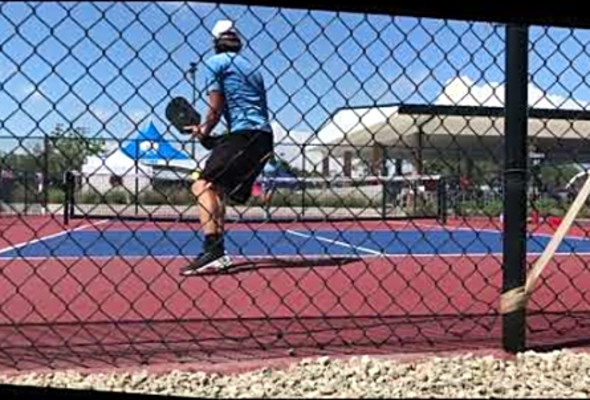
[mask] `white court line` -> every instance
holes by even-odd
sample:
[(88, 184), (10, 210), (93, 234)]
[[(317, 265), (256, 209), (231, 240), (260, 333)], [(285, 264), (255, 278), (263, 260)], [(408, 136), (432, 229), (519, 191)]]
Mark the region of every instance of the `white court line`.
[[(0, 249), (0, 259), (2, 254), (10, 251), (19, 249), (28, 245), (31, 245), (42, 241), (51, 239), (59, 237), (64, 235), (82, 230), (109, 222), (109, 220), (100, 220), (99, 222), (86, 224), (72, 229), (65, 230), (49, 235), (23, 242), (10, 246)], [(47, 256), (42, 258), (48, 258)], [(3, 257), (6, 258), (11, 258), (9, 257)]]
[(297, 231), (289, 230), (284, 231), (293, 235), (310, 239), (315, 239), (319, 241), (326, 242), (331, 244), (335, 244), (341, 246), (355, 250), (359, 250), (367, 253), (379, 256), (385, 256), (385, 254), (372, 249), (367, 248), (360, 246), (354, 246), (348, 243), (342, 242), (337, 240), (326, 238), (325, 237), (306, 234)]
[[(285, 232), (297, 236), (309, 239), (313, 239), (355, 250), (359, 250), (369, 254), (361, 256), (367, 258), (379, 257), (400, 258), (449, 258), (472, 257), (483, 257), (490, 256), (501, 257), (503, 252), (475, 253), (445, 253), (447, 254), (428, 253), (383, 253), (376, 250), (360, 246), (355, 246), (348, 243), (320, 236), (307, 234), (292, 230), (286, 230)], [(43, 256), (23, 257), (29, 260), (42, 260), (50, 258), (61, 260), (76, 260), (89, 259), (93, 260), (142, 259), (163, 259), (188, 258), (197, 256), (197, 254), (159, 255), (136, 255), (122, 256), (116, 255), (94, 256), (85, 255), (77, 256)], [(79, 231), (109, 222), (109, 220), (101, 220), (93, 224), (86, 224), (73, 229), (63, 231), (53, 234), (0, 249), (0, 260), (14, 260), (14, 257), (1, 256), (3, 253), (21, 248), (28, 245), (62, 236), (72, 232)], [(291, 259), (295, 256), (307, 257), (312, 258), (324, 257), (328, 258), (333, 257), (343, 257), (358, 258), (349, 254), (336, 254), (272, 255), (265, 255), (250, 256), (240, 255), (229, 255), (235, 257), (242, 257), (249, 260), (279, 259)], [(590, 252), (555, 252), (559, 256), (590, 256)], [(473, 229), (458, 227), (452, 227), (451, 230), (465, 231), (473, 231)], [(421, 223), (421, 225), (435, 229), (440, 229), (440, 226)], [(538, 256), (542, 252), (527, 252), (527, 256)], [(480, 230), (496, 233), (501, 233), (500, 231), (492, 230)]]
[[(348, 254), (306, 254), (300, 256), (302, 260), (323, 258), (328, 259), (337, 257), (354, 259), (359, 258), (363, 259), (386, 258), (430, 258), (434, 259), (438, 258), (442, 259), (449, 258), (471, 258), (494, 257), (500, 258), (504, 255), (500, 252), (493, 252), (489, 253), (449, 253), (445, 254), (425, 253), (407, 253), (403, 254), (385, 253), (368, 254), (359, 256)], [(120, 260), (170, 260), (179, 258), (186, 259), (197, 256), (197, 254), (192, 255), (141, 255), (121, 256), (117, 255), (99, 256), (42, 256), (22, 257), (22, 259), (33, 261), (50, 259), (67, 261), (86, 260), (111, 260), (115, 261)], [(299, 255), (257, 255), (255, 256), (235, 255), (230, 254), (230, 257), (240, 259), (256, 261), (273, 260), (291, 260)], [(554, 254), (557, 256), (571, 256), (590, 257), (590, 252), (583, 252), (579, 253), (571, 252), (561, 252)], [(540, 256), (542, 252), (528, 252), (527, 257)], [(14, 261), (15, 257), (4, 257), (0, 256), (0, 261)]]
[(497, 233), (502, 233), (501, 229), (482, 228), (472, 227), (465, 227), (449, 226), (433, 224), (426, 223), (422, 222), (416, 223), (410, 223), (409, 225), (413, 226), (417, 228), (428, 228), (433, 230), (462, 231), (476, 232)]
[[(467, 227), (463, 227), (449, 226), (430, 224), (422, 222), (410, 224), (416, 227), (420, 227), (431, 228), (432, 230), (453, 231), (458, 231), (490, 233), (502, 234), (502, 230), (500, 228), (494, 229), (489, 228)], [(538, 237), (552, 238), (554, 236), (551, 234), (538, 232), (526, 232), (530, 234), (532, 240), (535, 236)], [(568, 235), (564, 238), (568, 239), (583, 240), (587, 240), (587, 237), (583, 236), (575, 235)]]
[[(328, 259), (337, 257), (354, 259), (359, 258), (363, 259), (384, 258), (438, 258), (442, 259), (449, 258), (463, 258), (467, 257), (471, 258), (494, 257), (500, 258), (504, 255), (500, 252), (492, 252), (488, 253), (449, 253), (445, 254), (427, 253), (388, 253), (368, 254), (359, 256), (348, 254), (316, 254), (294, 255), (254, 255), (250, 256), (244, 255), (234, 255), (230, 254), (230, 257), (240, 259), (256, 261), (273, 260), (291, 260), (295, 257), (300, 256), (302, 260), (323, 258)], [(42, 256), (20, 257), (21, 259), (25, 259), (31, 261), (45, 260), (50, 259), (67, 261), (86, 260), (111, 260), (115, 261), (120, 260), (170, 260), (179, 258), (184, 259), (189, 259), (198, 255), (134, 255), (124, 256), (116, 255), (94, 256), (83, 255), (77, 256)], [(556, 256), (570, 256), (590, 257), (590, 252), (557, 252)], [(0, 261), (14, 261), (15, 257), (0, 256)], [(542, 252), (528, 252), (527, 257), (540, 256)]]
[[(384, 253), (357, 255), (334, 253), (336, 254), (307, 254), (299, 256), (301, 260), (312, 259), (348, 258), (352, 259), (395, 258), (454, 258), (471, 257), (478, 258), (492, 256), (502, 257), (501, 253), (470, 253), (428, 254), (424, 253), (414, 254), (409, 253), (403, 254)], [(191, 255), (141, 255), (121, 256), (117, 255), (101, 256), (42, 256), (20, 257), (30, 261), (37, 261), (49, 259), (67, 261), (88, 260), (105, 261), (110, 260), (114, 261), (121, 260), (158, 260), (189, 259), (197, 256), (197, 254)], [(248, 256), (228, 254), (231, 258), (243, 259), (247, 261), (284, 260), (292, 260), (299, 255), (275, 255), (271, 254), (267, 255)], [(0, 261), (14, 261), (15, 257), (6, 257), (0, 256)], [(573, 255), (574, 253), (562, 253), (556, 255)], [(530, 255), (539, 255), (542, 253), (527, 253)], [(577, 255), (585, 255), (581, 253), (575, 253)], [(586, 255), (590, 256), (590, 252)]]
[[(47, 257), (43, 256), (21, 257), (24, 259), (32, 261), (49, 259), (69, 261), (84, 260), (111, 260), (115, 261), (120, 260), (162, 260), (185, 259), (189, 259), (197, 256), (199, 254), (194, 254), (172, 255), (132, 255), (128, 256), (112, 255), (86, 256), (82, 255), (78, 256), (51, 256)], [(297, 254), (289, 255), (275, 255), (271, 254), (265, 255), (249, 255), (229, 254), (229, 256), (237, 260), (254, 261), (291, 260), (295, 259), (302, 260), (311, 260), (324, 259), (328, 260), (332, 258), (348, 258), (352, 259), (363, 258), (369, 259), (382, 257), (382, 254), (377, 255), (369, 254), (360, 256), (348, 254), (307, 254), (301, 255)], [(5, 261), (14, 260), (14, 257), (4, 257), (0, 256), (0, 261)], [(400, 254), (399, 257), (406, 257), (409, 255)]]

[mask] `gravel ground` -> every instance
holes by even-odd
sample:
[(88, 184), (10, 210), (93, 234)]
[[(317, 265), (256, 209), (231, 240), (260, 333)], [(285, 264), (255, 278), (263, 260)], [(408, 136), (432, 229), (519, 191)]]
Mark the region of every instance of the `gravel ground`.
[(90, 374), (77, 371), (58, 371), (43, 374), (35, 373), (11, 376), (0, 376), (0, 382), (27, 385), (76, 388), (200, 397), (386, 397), (446, 397), (513, 398), (534, 397), (583, 398), (590, 397), (590, 354), (563, 351), (542, 354), (524, 353), (511, 360), (504, 360), (490, 356), (478, 357), (469, 355), (447, 358), (432, 358), (420, 361), (403, 362), (365, 356), (360, 358), (338, 359), (323, 358), (303, 360), (287, 368), (274, 370), (268, 368), (235, 375), (223, 375), (216, 373), (177, 371), (150, 373), (143, 371), (131, 373), (100, 373)]

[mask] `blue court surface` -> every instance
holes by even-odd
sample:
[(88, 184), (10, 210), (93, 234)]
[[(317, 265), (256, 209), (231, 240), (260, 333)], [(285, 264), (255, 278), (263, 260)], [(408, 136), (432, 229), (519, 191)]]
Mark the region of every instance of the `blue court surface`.
[[(378, 231), (350, 230), (340, 232), (335, 230), (289, 230), (285, 231), (271, 230), (234, 230), (227, 232), (225, 241), (227, 252), (233, 255), (255, 256), (324, 255), (361, 256), (385, 254), (390, 255), (447, 255), (500, 253), (502, 249), (502, 236), (500, 232), (487, 231), (483, 232), (464, 230), (433, 230)], [(113, 230), (99, 231), (89, 230), (64, 233), (63, 235), (23, 244), (16, 247), (0, 250), (0, 258), (23, 257), (79, 257), (122, 256), (195, 256), (201, 251), (202, 237), (201, 233), (184, 230), (137, 230)], [(558, 253), (590, 253), (590, 240), (579, 238), (566, 238), (558, 249)], [(531, 236), (528, 241), (528, 251), (532, 253), (541, 253), (550, 239), (547, 235)]]

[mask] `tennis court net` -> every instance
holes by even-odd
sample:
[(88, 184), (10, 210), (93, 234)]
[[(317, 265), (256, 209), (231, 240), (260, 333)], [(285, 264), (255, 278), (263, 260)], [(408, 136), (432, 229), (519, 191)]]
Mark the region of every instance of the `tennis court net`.
[[(445, 180), (440, 176), (386, 177), (372, 176), (360, 178), (338, 177), (333, 178), (313, 177), (260, 178), (255, 186), (252, 196), (246, 205), (228, 204), (226, 215), (227, 221), (244, 222), (271, 221), (337, 221), (360, 220), (415, 219), (437, 219), (444, 222), (446, 218), (446, 199)], [(66, 191), (64, 209), (65, 223), (74, 218), (170, 221), (198, 221), (197, 200), (191, 192), (192, 181), (190, 174), (155, 178), (141, 173), (118, 177), (102, 174), (70, 173), (66, 174), (65, 183)]]

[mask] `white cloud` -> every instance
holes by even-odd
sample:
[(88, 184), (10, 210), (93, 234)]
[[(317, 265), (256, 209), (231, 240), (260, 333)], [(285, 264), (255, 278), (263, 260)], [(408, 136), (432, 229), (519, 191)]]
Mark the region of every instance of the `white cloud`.
[(135, 123), (142, 122), (144, 118), (148, 115), (148, 113), (142, 110), (133, 110), (127, 114), (130, 119)]
[[(439, 105), (483, 106), (494, 107), (502, 107), (504, 103), (505, 88), (502, 83), (492, 82), (481, 84), (477, 84), (469, 78), (465, 77), (457, 77), (448, 81), (442, 93), (434, 102)], [(588, 109), (590, 103), (580, 101), (575, 99), (553, 94), (549, 94), (531, 83), (528, 85), (529, 93), (529, 105), (534, 108), (542, 108), (549, 109), (553, 108), (568, 109)]]
[(10, 63), (11, 64), (5, 63), (0, 70), (0, 80), (3, 84), (7, 84), (8, 78), (13, 76), (17, 71), (18, 70), (14, 64)]
[(22, 93), (23, 97), (27, 97), (30, 100), (35, 100), (33, 101), (39, 100), (44, 98), (43, 94), (38, 90), (36, 86), (30, 83), (28, 83), (22, 86)]
[(93, 106), (89, 108), (91, 109), (90, 110), (95, 117), (104, 122), (108, 120), (112, 117), (113, 113), (108, 110), (105, 108), (98, 106)]

